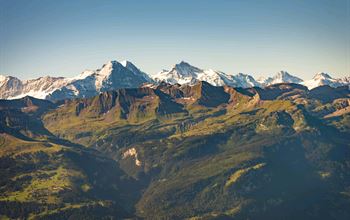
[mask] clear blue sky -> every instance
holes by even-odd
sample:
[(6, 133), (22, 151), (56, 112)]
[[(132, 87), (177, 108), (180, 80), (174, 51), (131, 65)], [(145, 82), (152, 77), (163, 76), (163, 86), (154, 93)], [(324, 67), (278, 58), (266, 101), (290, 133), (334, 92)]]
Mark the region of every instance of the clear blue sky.
[(183, 60), (202, 68), (210, 68), (230, 73), (250, 73), (256, 76), (273, 74), (280, 70), (284, 70), (306, 79), (321, 71), (330, 72), (336, 77), (349, 76), (350, 69), (350, 0), (217, 0), (135, 1), (131, 0), (115, 1), (34, 0), (0, 0), (0, 73), (15, 76), (24, 79), (39, 77), (43, 75), (62, 76), (75, 76), (85, 69), (96, 69), (109, 60), (130, 60), (147, 73), (155, 73)]

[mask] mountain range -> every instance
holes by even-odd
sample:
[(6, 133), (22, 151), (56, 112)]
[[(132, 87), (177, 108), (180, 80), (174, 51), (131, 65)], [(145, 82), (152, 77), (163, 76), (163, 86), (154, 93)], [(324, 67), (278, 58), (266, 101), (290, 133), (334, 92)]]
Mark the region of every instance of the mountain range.
[[(0, 218), (11, 219), (213, 219), (350, 219), (350, 191), (350, 94), (348, 86), (333, 87), (325, 85), (310, 90), (303, 85), (292, 83), (280, 83), (263, 87), (244, 88), (227, 86), (214, 86), (205, 81), (197, 81), (192, 84), (170, 84), (163, 81), (158, 84), (145, 84), (137, 88), (123, 88), (103, 92), (104, 86), (114, 85), (114, 78), (105, 77), (104, 71), (115, 65), (121, 72), (130, 75), (135, 72), (125, 70), (124, 65), (111, 63), (98, 71), (86, 73), (101, 92), (89, 98), (79, 98), (53, 102), (27, 96), (13, 100), (0, 100)], [(130, 80), (125, 80), (123, 85), (129, 85)]]
[(25, 80), (21, 80), (12, 76), (0, 76), (0, 99), (14, 99), (26, 96), (30, 96), (42, 99), (55, 100), (61, 100), (69, 98), (81, 98), (94, 96), (102, 92), (122, 88), (136, 88), (144, 84), (158, 84), (163, 81), (172, 84), (193, 84), (199, 81), (205, 81), (215, 86), (226, 86), (247, 88), (252, 87), (259, 87), (263, 88), (270, 85), (278, 83), (295, 83), (304, 85), (311, 89), (323, 85), (328, 85), (332, 87), (337, 87), (350, 84), (350, 77), (346, 77), (342, 79), (334, 79), (329, 74), (323, 73), (318, 73), (310, 80), (305, 81), (284, 71), (279, 72), (272, 77), (262, 78), (255, 80), (253, 76), (241, 73), (234, 75), (221, 72), (210, 69), (204, 70), (193, 66), (183, 61), (175, 65), (169, 70), (164, 70), (156, 74), (151, 75), (142, 71), (129, 61), (124, 61), (120, 62), (114, 61), (109, 61), (99, 69), (95, 70), (87, 70), (75, 77), (70, 78), (45, 76), (37, 79)]

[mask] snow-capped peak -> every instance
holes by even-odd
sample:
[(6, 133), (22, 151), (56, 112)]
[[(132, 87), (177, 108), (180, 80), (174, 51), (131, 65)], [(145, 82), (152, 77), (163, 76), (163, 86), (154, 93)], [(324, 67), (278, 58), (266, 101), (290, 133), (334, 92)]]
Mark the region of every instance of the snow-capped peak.
[(235, 86), (240, 87), (245, 87), (243, 88), (250, 87), (260, 86), (260, 83), (259, 83), (250, 75), (242, 73), (238, 73), (238, 74), (232, 76), (232, 80), (236, 81), (235, 82)]
[(109, 76), (113, 70), (117, 65), (123, 65), (118, 62), (119, 61), (111, 60), (113, 61), (108, 61), (107, 63), (103, 65), (101, 69), (96, 71), (97, 74), (101, 76)]
[(137, 70), (135, 69), (139, 70), (133, 63), (127, 60), (124, 60), (119, 63), (126, 68), (134, 70)]
[(243, 87), (258, 86), (259, 84), (254, 79), (254, 78), (248, 75), (242, 74), (234, 75), (236, 76), (226, 74), (220, 71), (216, 71), (212, 69), (204, 70), (197, 67), (193, 66), (186, 62), (184, 60), (178, 64), (174, 65), (170, 71), (164, 70), (153, 76), (155, 81), (162, 81), (173, 84), (179, 83), (180, 84), (192, 84), (198, 81), (205, 81), (213, 85), (217, 86), (230, 85), (228, 86)]
[[(107, 88), (114, 87), (126, 87), (124, 88), (136, 87), (133, 85), (140, 85), (145, 82), (152, 82), (153, 80), (146, 74), (137, 68), (134, 64), (129, 61), (125, 60), (120, 62), (114, 60), (110, 61), (103, 65), (101, 69), (95, 71), (96, 77), (95, 85), (97, 90), (102, 91)], [(120, 86), (113, 86), (113, 84), (117, 84)], [(124, 82), (123, 83), (119, 85), (120, 82)]]
[(288, 83), (299, 83), (303, 81), (299, 78), (290, 74), (286, 71), (281, 71), (279, 72), (275, 75), (274, 80), (279, 83), (287, 82)]
[(148, 74), (147, 74), (142, 71), (136, 66), (131, 62), (126, 60), (124, 60), (120, 62), (122, 66), (129, 70), (129, 71), (135, 75), (135, 76), (145, 78), (143, 79), (147, 82), (153, 82), (153, 81)]
[(205, 81), (213, 85), (218, 86), (228, 85), (234, 87), (253, 87), (258, 86), (262, 87), (278, 83), (297, 83), (305, 85), (310, 89), (323, 85), (328, 85), (334, 87), (350, 84), (350, 77), (345, 77), (341, 79), (332, 78), (329, 74), (321, 72), (316, 74), (311, 80), (303, 81), (299, 78), (292, 75), (285, 71), (281, 71), (270, 77), (256, 81), (252, 75), (241, 73), (234, 75), (211, 69), (202, 69), (194, 66), (184, 61), (174, 65), (170, 70), (164, 70), (152, 76), (153, 79), (147, 74), (138, 69), (132, 62), (125, 60), (120, 62), (113, 60), (105, 63), (101, 68), (94, 70), (86, 70), (73, 78), (55, 77), (47, 76), (29, 80), (21, 80), (15, 77), (10, 76), (0, 75), (0, 99), (7, 99), (20, 98), (28, 95), (38, 98), (54, 100), (81, 97), (90, 97), (99, 94), (100, 92), (122, 88), (129, 88), (142, 86), (154, 88), (153, 81), (174, 84), (193, 84), (198, 81)]
[(126, 60), (125, 60), (121, 62), (120, 62), (124, 67), (128, 69), (134, 73), (137, 73), (141, 71), (131, 62)]
[(260, 79), (259, 81), (263, 86), (267, 86), (272, 84), (281, 83), (301, 83), (303, 80), (297, 77), (290, 74), (286, 71), (280, 71), (272, 77), (269, 77), (264, 79)]
[(195, 81), (198, 79), (200, 74), (201, 74), (205, 72), (203, 70), (193, 66), (186, 62), (182, 61), (180, 63), (176, 64), (172, 67), (170, 71), (166, 70), (164, 70), (154, 75), (153, 78), (156, 81), (164, 81), (168, 83), (175, 84), (175, 83), (184, 84), (190, 83)]
[(329, 74), (322, 72), (320, 72), (316, 74), (314, 74), (316, 75), (312, 78), (316, 80), (319, 79), (332, 79), (332, 78)]
[(126, 60), (123, 60), (119, 63), (125, 67), (129, 64), (127, 63), (131, 63), (130, 62)]
[(195, 77), (198, 73), (204, 71), (200, 69), (196, 67), (195, 67), (184, 61), (179, 62), (181, 63), (175, 65), (171, 71), (175, 71), (180, 75), (184, 77)]
[(322, 72), (319, 73), (315, 74), (315, 76), (310, 80), (305, 81), (300, 84), (302, 84), (306, 86), (310, 89), (312, 89), (316, 87), (324, 85), (328, 85), (334, 87), (336, 87), (348, 84), (350, 83), (345, 79), (347, 78), (341, 79), (336, 79), (332, 78), (329, 74)]
[[(7, 79), (2, 81), (0, 87), (0, 98), (10, 99), (13, 98), (20, 98), (29, 95), (37, 98), (48, 99), (62, 99), (80, 97), (91, 97), (101, 92), (121, 88), (127, 88), (138, 87), (144, 83), (149, 82), (153, 82), (147, 75), (130, 62), (126, 61), (121, 63), (117, 61), (113, 60), (104, 64), (100, 69), (92, 70), (86, 70), (79, 74), (78, 76), (70, 78), (56, 77), (51, 77), (47, 76), (36, 79), (22, 81), (18, 79), (13, 80), (9, 84)], [(10, 77), (0, 77), (5, 79)]]
[(69, 79), (73, 80), (71, 81), (76, 80), (84, 79), (94, 74), (96, 72), (92, 70), (86, 70), (84, 71), (78, 75)]
[(181, 62), (174, 65), (174, 68), (178, 68), (176, 67), (182, 68), (180, 67), (184, 68), (189, 67), (194, 67), (187, 62), (182, 60)]

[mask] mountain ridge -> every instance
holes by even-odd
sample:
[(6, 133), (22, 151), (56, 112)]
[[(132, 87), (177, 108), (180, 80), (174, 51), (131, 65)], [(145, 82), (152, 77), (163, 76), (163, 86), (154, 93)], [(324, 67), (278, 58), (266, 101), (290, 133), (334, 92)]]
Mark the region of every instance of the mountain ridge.
[(350, 85), (350, 77), (345, 77), (341, 79), (336, 79), (325, 73), (318, 73), (310, 80), (305, 81), (292, 75), (285, 71), (280, 71), (271, 77), (261, 78), (257, 80), (251, 75), (242, 73), (235, 74), (227, 74), (223, 72), (210, 69), (204, 70), (194, 66), (184, 61), (174, 65), (170, 70), (164, 70), (156, 74), (151, 75), (142, 71), (131, 62), (126, 60), (119, 62), (114, 60), (106, 62), (101, 68), (94, 70), (86, 70), (74, 77), (67, 78), (63, 77), (54, 77), (46, 76), (28, 80), (21, 80), (12, 76), (0, 76), (0, 99), (11, 99), (20, 98), (29, 95), (37, 98), (53, 100), (61, 100), (69, 98), (91, 97), (105, 91), (123, 88), (135, 88), (147, 84), (158, 84), (162, 81), (173, 84), (194, 84), (198, 81), (205, 81), (213, 85), (218, 86), (227, 85), (233, 87), (241, 87), (245, 88), (252, 87), (264, 87), (278, 83), (296, 83), (304, 85), (310, 89), (324, 85), (329, 85), (333, 87), (337, 87), (345, 85)]
[(326, 85), (311, 89), (296, 83), (282, 83), (270, 85), (263, 88), (255, 87), (248, 88), (224, 86), (215, 86), (205, 81), (197, 81), (193, 84), (172, 84), (164, 82), (151, 86), (146, 85), (136, 88), (122, 88), (111, 91), (104, 91), (92, 97), (69, 99), (58, 102), (27, 97), (14, 100), (0, 100), (0, 170), (3, 175), (0, 181), (0, 215), (8, 218), (61, 219), (128, 219), (328, 219), (349, 219), (350, 213), (347, 208), (350, 204), (349, 171), (350, 146), (348, 139), (350, 132), (350, 91), (348, 86), (334, 88)]

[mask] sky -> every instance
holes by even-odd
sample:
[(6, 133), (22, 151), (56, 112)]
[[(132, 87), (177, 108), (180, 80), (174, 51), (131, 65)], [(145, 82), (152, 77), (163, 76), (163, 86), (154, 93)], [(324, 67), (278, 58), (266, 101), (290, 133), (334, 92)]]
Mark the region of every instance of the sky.
[(46, 75), (72, 77), (87, 69), (97, 69), (110, 60), (129, 60), (145, 72), (153, 74), (165, 69), (169, 69), (175, 64), (183, 60), (203, 69), (215, 69), (229, 74), (242, 73), (251, 74), (256, 77), (272, 75), (281, 70), (285, 70), (304, 79), (309, 79), (318, 72), (328, 72), (334, 77), (350, 76), (350, 0), (210, 0), (142, 1), (130, 0), (124, 1), (90, 0), (45, 0), (0, 0), (0, 74), (15, 76), (22, 79), (29, 79)]

